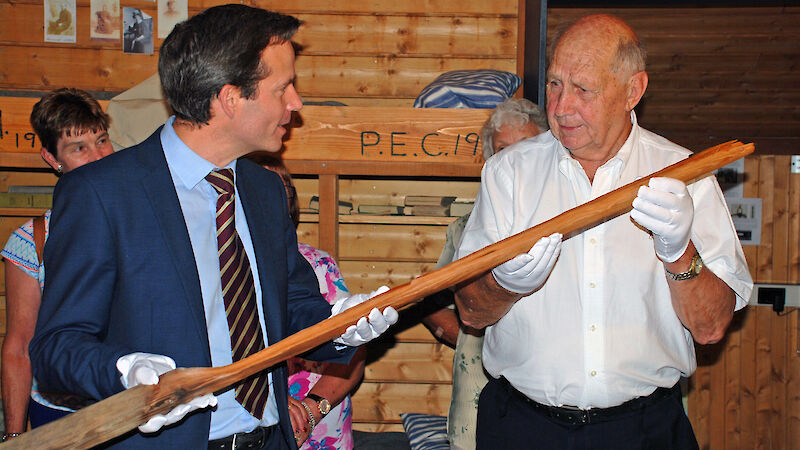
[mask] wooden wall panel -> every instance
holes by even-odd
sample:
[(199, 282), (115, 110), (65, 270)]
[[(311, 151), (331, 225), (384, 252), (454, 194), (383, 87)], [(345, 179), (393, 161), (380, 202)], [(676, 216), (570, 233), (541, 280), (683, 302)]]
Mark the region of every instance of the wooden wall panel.
[(379, 261), (362, 261), (340, 260), (339, 266), (347, 285), (351, 292), (357, 293), (373, 291), (379, 287), (385, 285), (391, 288), (407, 283), (434, 268), (434, 263)]
[[(316, 56), (299, 54), (296, 63), (297, 81), (296, 86), (300, 94), (327, 97), (376, 97), (405, 98), (413, 100), (422, 89), (441, 73), (453, 70), (484, 68), (511, 71), (515, 69), (515, 61), (511, 59), (484, 62), (471, 58), (400, 58), (392, 55), (384, 56)], [(93, 48), (6, 46), (3, 53), (5, 58), (15, 64), (4, 64), (0, 69), (0, 88), (44, 91), (64, 86), (73, 86), (88, 90), (118, 92), (129, 88), (156, 72), (157, 60), (155, 56), (125, 54), (115, 49)]]
[(384, 15), (373, 13), (360, 14), (297, 14), (298, 18), (304, 22), (302, 33), (298, 34), (297, 42), (302, 45), (304, 54), (400, 54), (422, 56), (441, 55), (446, 48), (448, 56), (474, 56), (516, 59), (516, 16), (466, 16)]
[(440, 254), (445, 241), (445, 228), (433, 226), (402, 225), (356, 224), (340, 224), (339, 261), (356, 259), (363, 260), (378, 260), (436, 262)]
[(471, 58), (404, 58), (393, 55), (351, 56), (316, 56), (299, 54), (296, 64), (297, 80), (296, 86), (301, 95), (312, 94), (316, 96), (344, 97), (348, 96), (359, 97), (415, 98), (423, 89), (440, 74), (454, 70), (477, 69), (493, 69), (514, 72), (516, 63), (514, 59), (486, 60)]
[(340, 199), (353, 202), (354, 206), (361, 204), (377, 204), (404, 205), (405, 195), (443, 195), (474, 199), (479, 187), (479, 182), (474, 180), (465, 181), (457, 180), (415, 180), (398, 178), (400, 179), (340, 179)]
[[(728, 333), (722, 342), (708, 346), (697, 346), (698, 368), (690, 380), (689, 414), (702, 449), (754, 448), (793, 448), (800, 437), (798, 402), (800, 382), (800, 343), (797, 339), (799, 323), (797, 308), (788, 308), (778, 316), (769, 306), (749, 306), (735, 314)], [(800, 283), (796, 266), (800, 243), (797, 222), (800, 206), (797, 195), (800, 190), (800, 176), (789, 172), (789, 156), (762, 156), (746, 158), (744, 196), (762, 198), (762, 232), (760, 245), (743, 247), (756, 283)]]
[(401, 381), (406, 383), (441, 384), (451, 384), (452, 370), (454, 350), (439, 343), (407, 343), (403, 346), (398, 345), (388, 349), (385, 353), (381, 354), (379, 359), (373, 362), (366, 368), (364, 380), (370, 382), (394, 382)]
[[(468, 15), (488, 15), (515, 14), (517, 9), (517, 0), (501, 0), (489, 3), (482, 0), (465, 0), (456, 2), (446, 1), (414, 0), (399, 2), (392, 0), (306, 0), (292, 4), (277, 0), (247, 0), (239, 3), (290, 13), (318, 12), (355, 13), (370, 12), (388, 14), (392, 13), (413, 15), (420, 14), (436, 14), (457, 16)], [(227, 0), (201, 0), (198, 4), (203, 9), (213, 6), (227, 3)]]
[[(421, 89), (441, 73), (452, 70), (486, 68), (515, 72), (517, 64), (517, 0), (509, 0), (488, 4), (481, 2), (371, 2), (304, 2), (294, 5), (268, 0), (245, 3), (295, 15), (305, 22), (295, 38), (303, 47), (297, 58), (298, 90), (302, 96), (319, 101), (337, 99), (347, 104), (363, 104), (367, 100), (387, 101), (388, 105), (410, 105)], [(0, 4), (0, 41), (3, 48), (2, 58), (12, 64), (0, 64), (0, 89), (43, 91), (67, 85), (94, 91), (117, 92), (127, 89), (155, 72), (161, 39), (154, 38), (154, 55), (130, 55), (121, 53), (121, 42), (89, 41), (89, 1), (80, 0), (77, 10), (77, 42), (73, 44), (44, 43), (42, 3), (31, 0), (12, 2), (4, 0)], [(224, 1), (190, 1), (189, 14), (194, 14)], [(155, 4), (148, 2), (135, 1), (125, 5), (139, 7), (157, 20)]]
[(354, 423), (400, 423), (400, 414), (410, 412), (433, 414), (441, 414), (449, 409), (451, 386), (447, 384), (417, 384), (409, 383), (403, 384), (391, 383), (387, 384), (364, 382), (352, 397), (354, 414), (353, 419)]
[[(303, 48), (303, 54), (385, 54), (485, 56), (492, 58), (516, 58), (516, 32), (517, 20), (515, 15), (465, 16), (440, 15), (436, 16), (398, 14), (379, 14), (372, 12), (354, 12), (345, 14), (333, 12), (293, 13), (304, 23), (296, 40)], [(9, 13), (0, 14), (0, 41), (37, 46), (43, 46), (43, 33), (35, 32), (43, 29), (42, 3), (14, 3), (5, 6)], [(88, 34), (90, 9), (88, 3), (77, 2), (77, 48), (102, 48), (121, 49), (120, 42), (91, 41)], [(154, 6), (146, 4), (139, 5), (146, 13), (155, 13)], [(190, 15), (200, 12), (201, 8), (192, 8)], [(156, 45), (160, 45), (162, 39), (157, 39)]]

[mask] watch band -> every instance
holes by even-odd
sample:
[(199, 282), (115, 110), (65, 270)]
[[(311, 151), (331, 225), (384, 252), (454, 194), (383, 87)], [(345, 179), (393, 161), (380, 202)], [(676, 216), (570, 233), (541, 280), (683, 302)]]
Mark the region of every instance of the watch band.
[(308, 423), (311, 431), (315, 428), (316, 424), (316, 420), (313, 415), (312, 411), (308, 405), (303, 401), (301, 399), (300, 403), (306, 411), (308, 415)]
[(665, 271), (668, 277), (669, 278), (675, 281), (681, 281), (690, 279), (694, 278), (699, 275), (703, 267), (703, 262), (698, 252), (692, 257), (690, 266), (688, 270), (684, 272), (675, 274), (671, 272), (665, 268)]

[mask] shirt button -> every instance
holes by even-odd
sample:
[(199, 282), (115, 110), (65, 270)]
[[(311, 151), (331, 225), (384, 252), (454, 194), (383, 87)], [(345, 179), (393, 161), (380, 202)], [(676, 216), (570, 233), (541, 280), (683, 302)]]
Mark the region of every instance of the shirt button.
[(597, 243), (597, 240), (594, 238), (590, 238), (589, 241), (593, 245)]
[(592, 331), (596, 331), (596, 327), (595, 325), (591, 325), (590, 330)]
[(596, 286), (597, 285), (593, 282), (590, 282), (589, 285), (590, 288), (595, 288)]
[(596, 376), (597, 372), (594, 370), (593, 369), (590, 373), (590, 374), (592, 377)]

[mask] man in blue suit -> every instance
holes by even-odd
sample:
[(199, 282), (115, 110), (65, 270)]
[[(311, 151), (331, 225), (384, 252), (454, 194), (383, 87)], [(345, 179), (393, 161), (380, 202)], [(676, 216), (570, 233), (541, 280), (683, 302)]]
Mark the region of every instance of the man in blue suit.
[[(221, 366), (233, 362), (242, 339), (268, 345), (331, 316), (331, 307), (321, 298), (314, 272), (298, 252), (294, 226), (289, 217), (283, 184), (278, 176), (241, 157), (254, 151), (278, 152), (292, 113), (303, 106), (295, 88), (294, 51), (290, 40), (300, 23), (292, 17), (241, 5), (223, 5), (208, 10), (176, 26), (160, 48), (159, 73), (166, 98), (175, 114), (145, 142), (63, 176), (56, 188), (50, 235), (45, 251), (48, 273), (35, 337), (30, 347), (33, 367), (40, 384), (54, 391), (69, 392), (99, 400), (141, 383), (155, 384), (160, 374), (176, 367)], [(264, 392), (243, 401), (238, 388), (199, 398), (156, 417), (112, 443), (119, 448), (296, 448), (288, 412), (286, 367), (281, 365), (259, 374)], [(382, 313), (376, 310), (337, 339), (303, 356), (314, 361), (348, 362), (354, 347), (378, 336), (397, 320), (397, 313), (389, 307)], [(242, 275), (243, 297), (252, 307), (232, 315), (223, 257), (222, 231), (233, 218), (234, 242)], [(253, 332), (235, 332), (231, 320), (239, 314), (255, 319), (247, 322)], [(230, 180), (226, 207), (219, 206), (223, 196), (213, 177)], [(361, 302), (366, 296), (354, 296), (333, 307), (335, 313)], [(229, 217), (222, 212), (232, 206)]]

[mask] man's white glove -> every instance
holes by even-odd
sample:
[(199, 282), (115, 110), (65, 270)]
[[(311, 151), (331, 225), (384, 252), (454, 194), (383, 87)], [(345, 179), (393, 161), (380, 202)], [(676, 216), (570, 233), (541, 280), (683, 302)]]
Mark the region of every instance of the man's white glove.
[(527, 253), (520, 254), (505, 263), (494, 268), (492, 274), (499, 285), (508, 291), (520, 294), (527, 294), (539, 288), (549, 275), (560, 253), (562, 239), (562, 235), (557, 232), (549, 236), (541, 238)]
[(663, 262), (674, 262), (684, 253), (689, 243), (694, 211), (692, 199), (684, 183), (676, 179), (661, 177), (650, 178), (649, 186), (641, 186), (636, 197), (633, 202), (632, 219), (652, 232), (656, 254)]
[[(120, 373), (123, 386), (128, 389), (140, 384), (152, 385), (158, 383), (160, 375), (176, 368), (176, 364), (172, 358), (161, 355), (137, 352), (120, 357), (117, 361), (116, 366)], [(207, 394), (196, 398), (187, 403), (179, 405), (174, 408), (165, 415), (158, 414), (150, 418), (146, 423), (139, 426), (139, 430), (144, 433), (153, 433), (165, 426), (178, 422), (188, 413), (197, 409), (216, 406), (217, 398), (212, 394)]]
[[(393, 324), (397, 322), (399, 315), (393, 307), (387, 306), (382, 313), (376, 308), (373, 308), (368, 315), (359, 319), (356, 325), (352, 325), (346, 329), (345, 333), (333, 342), (353, 347), (359, 346), (376, 338), (385, 331)], [(367, 300), (383, 293), (389, 290), (387, 286), (383, 286), (369, 294), (357, 294), (340, 300), (334, 303), (331, 316), (336, 315)]]

